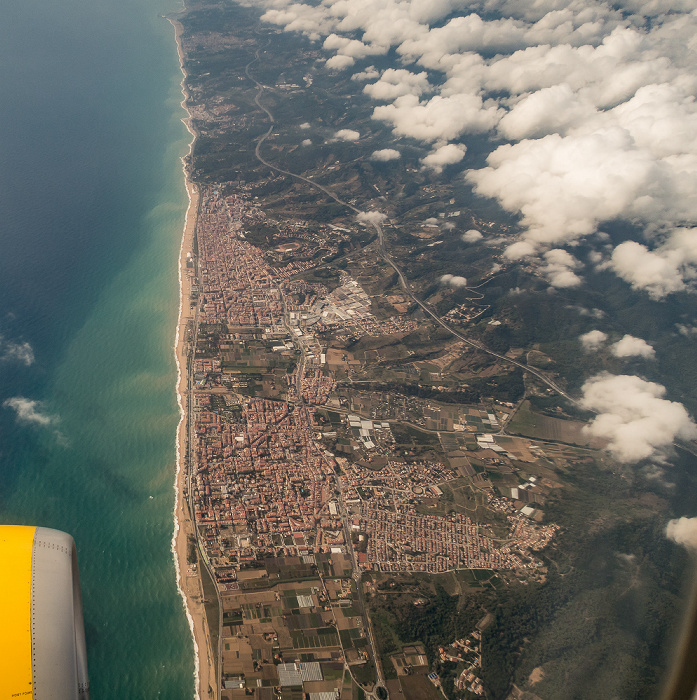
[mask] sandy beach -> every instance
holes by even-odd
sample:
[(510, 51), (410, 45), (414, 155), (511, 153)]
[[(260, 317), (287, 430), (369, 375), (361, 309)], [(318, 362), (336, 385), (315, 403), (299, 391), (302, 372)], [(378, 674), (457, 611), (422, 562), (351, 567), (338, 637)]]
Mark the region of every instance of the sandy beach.
[[(180, 302), (175, 344), (175, 353), (178, 372), (177, 397), (180, 409), (180, 420), (177, 432), (177, 451), (175, 523), (172, 547), (177, 575), (177, 583), (184, 602), (193, 636), (195, 652), (196, 696), (202, 700), (217, 698), (219, 694), (214, 676), (214, 658), (218, 651), (212, 649), (203, 599), (203, 591), (198, 569), (188, 564), (187, 557), (188, 540), (195, 535), (195, 528), (185, 495), (187, 491), (187, 439), (188, 389), (189, 377), (187, 359), (188, 349), (187, 324), (195, 322), (196, 308), (189, 305), (194, 272), (192, 268), (187, 268), (187, 255), (192, 252), (198, 211), (199, 194), (196, 188), (189, 180), (185, 165), (184, 172), (189, 200), (179, 257)], [(181, 69), (185, 77), (180, 37), (182, 27), (178, 21), (168, 18), (174, 28)], [(182, 91), (184, 95), (182, 106), (186, 109), (187, 94), (184, 81), (182, 81)], [(186, 118), (184, 123), (193, 137), (197, 136)]]

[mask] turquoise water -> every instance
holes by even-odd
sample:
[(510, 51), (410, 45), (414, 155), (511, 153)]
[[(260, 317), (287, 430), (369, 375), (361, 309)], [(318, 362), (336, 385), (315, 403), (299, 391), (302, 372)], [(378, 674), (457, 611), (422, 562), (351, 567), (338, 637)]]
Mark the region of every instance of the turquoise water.
[[(187, 201), (180, 160), (191, 140), (181, 121), (180, 75), (172, 26), (158, 15), (180, 8), (171, 0), (67, 0), (59, 5), (45, 0), (27, 0), (4, 4), (0, 38), (0, 247), (3, 264), (0, 286), (0, 402), (15, 398), (32, 410), (22, 422), (11, 405), (0, 407), (0, 521), (62, 528), (75, 536), (80, 560), (93, 698), (191, 698), (193, 694), (193, 646), (175, 578), (170, 546), (173, 526), (175, 435), (178, 416), (175, 393), (176, 369), (172, 350), (178, 309), (177, 258)], [(35, 360), (28, 365), (12, 348), (30, 346)]]

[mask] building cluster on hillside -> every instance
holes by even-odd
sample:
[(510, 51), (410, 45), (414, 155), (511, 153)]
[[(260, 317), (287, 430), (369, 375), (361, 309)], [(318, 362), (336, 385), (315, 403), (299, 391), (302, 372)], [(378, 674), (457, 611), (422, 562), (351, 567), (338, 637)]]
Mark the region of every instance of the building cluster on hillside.
[(484, 695), (484, 691), (480, 677), (482, 662), (481, 633), (477, 629), (465, 637), (457, 639), (447, 647), (438, 647), (439, 659), (444, 662), (461, 663), (465, 665), (455, 682), (455, 687), (459, 690), (466, 690), (480, 696)]
[(452, 308), (444, 316), (445, 319), (458, 321), (464, 324), (472, 322), (484, 314), (490, 307), (490, 305), (483, 305), (479, 304), (475, 301), (469, 300)]
[(324, 297), (328, 292), (327, 288), (323, 285), (318, 283), (309, 283), (304, 280), (288, 280), (282, 283), (281, 288), (284, 295), (286, 310), (290, 312), (309, 311), (319, 298)]
[(362, 319), (355, 324), (356, 330), (355, 336), (366, 335), (379, 336), (384, 335), (407, 334), (415, 331), (418, 327), (418, 323), (406, 316), (396, 316), (385, 319), (378, 319), (374, 317), (370, 318)]

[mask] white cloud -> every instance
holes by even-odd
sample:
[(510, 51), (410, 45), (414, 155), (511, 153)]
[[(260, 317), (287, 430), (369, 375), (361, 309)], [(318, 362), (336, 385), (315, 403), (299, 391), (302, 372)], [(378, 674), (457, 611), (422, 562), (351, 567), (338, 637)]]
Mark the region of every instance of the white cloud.
[(532, 245), (552, 245), (574, 241), (595, 231), (599, 222), (626, 215), (636, 215), (640, 207), (647, 207), (652, 203), (651, 193), (660, 177), (652, 160), (644, 153), (631, 149), (629, 135), (619, 128), (590, 134), (564, 137), (554, 134), (535, 140), (524, 140), (517, 144), (500, 146), (487, 159), (488, 167), (468, 172), (467, 177), (479, 194), (497, 198), (505, 210), (522, 213), (522, 224), (527, 230), (525, 237)]
[(605, 312), (597, 308), (589, 309), (579, 306), (569, 305), (567, 308), (576, 310), (581, 316), (585, 316), (597, 319), (601, 319), (605, 316)]
[(41, 402), (21, 397), (15, 397), (7, 399), (3, 403), (3, 407), (11, 409), (15, 411), (18, 422), (43, 426), (49, 426), (57, 422), (57, 417), (49, 414), (43, 413)]
[(335, 132), (334, 136), (334, 140), (351, 141), (357, 141), (360, 137), (360, 132), (350, 129), (342, 129)]
[(445, 144), (436, 148), (421, 160), (423, 166), (432, 170), (437, 173), (441, 173), (445, 166), (458, 163), (464, 158), (466, 151), (466, 146), (459, 144)]
[[(607, 268), (656, 298), (692, 287), (697, 277), (697, 245), (672, 232), (697, 226), (697, 101), (697, 14), (693, 0), (544, 0), (346, 0), (259, 0), (265, 21), (323, 42), (329, 69), (343, 70), (372, 55), (398, 56), (400, 63), (380, 72), (372, 65), (353, 75), (352, 80), (372, 81), (364, 90), (372, 98), (388, 102), (375, 107), (372, 117), (390, 125), (396, 136), (413, 138), (425, 144), (452, 145), (466, 135), (495, 131), (509, 141), (489, 154), (486, 167), (467, 174), (478, 195), (496, 198), (505, 209), (520, 216), (524, 235), (505, 252), (509, 260), (544, 253), (585, 238), (594, 245), (601, 222), (625, 218), (643, 227), (645, 239), (627, 242), (614, 253)], [(547, 276), (558, 286), (579, 283), (578, 268), (543, 259)]]
[(676, 328), (679, 334), (688, 337), (692, 336), (697, 335), (697, 326), (693, 325), (680, 324), (676, 324)]
[(301, 146), (306, 147), (312, 145), (312, 140), (310, 139), (305, 139), (301, 142)]
[(546, 263), (541, 269), (551, 286), (557, 288), (564, 288), (579, 286), (583, 280), (573, 270), (581, 266), (579, 261), (567, 251), (562, 249), (553, 249), (544, 253), (544, 258)]
[(325, 64), (328, 69), (338, 71), (344, 70), (355, 65), (355, 60), (353, 57), (344, 55), (336, 55), (326, 60)]
[(34, 350), (28, 342), (19, 342), (11, 340), (6, 340), (0, 335), (0, 361), (7, 362), (18, 362), (27, 366), (31, 365), (35, 362)]
[(363, 81), (372, 80), (379, 77), (380, 73), (374, 66), (369, 66), (363, 72), (356, 73), (351, 76), (351, 80), (356, 81)]
[(386, 162), (396, 160), (401, 158), (401, 153), (397, 150), (388, 148), (375, 151), (371, 154), (370, 159), (374, 161), (382, 162)]
[(623, 338), (610, 346), (611, 353), (615, 356), (620, 358), (629, 357), (641, 357), (647, 359), (655, 359), (655, 351), (652, 345), (642, 339), (626, 334)]
[(592, 104), (582, 101), (572, 90), (568, 84), (562, 83), (525, 95), (501, 120), (497, 129), (507, 138), (517, 140), (540, 137), (555, 132), (564, 131), (569, 127), (581, 124), (596, 114), (596, 110)]
[(362, 211), (357, 214), (356, 218), (357, 222), (367, 225), (371, 224), (373, 225), (377, 224), (381, 224), (387, 217), (384, 213), (376, 211)]
[(387, 47), (378, 45), (370, 45), (355, 39), (351, 39), (332, 33), (324, 40), (323, 47), (326, 50), (337, 50), (337, 56), (346, 56), (354, 58), (362, 58), (371, 55), (383, 54), (387, 52)]
[(526, 45), (525, 26), (522, 22), (508, 18), (499, 20), (485, 21), (477, 14), (472, 13), (465, 16), (452, 18), (441, 27), (434, 28), (420, 37), (403, 42), (397, 50), (401, 55), (412, 60), (421, 59), (425, 65), (434, 65), (445, 54), (457, 54), (474, 51), (491, 50), (506, 52)]
[(599, 330), (592, 330), (578, 337), (585, 352), (595, 351), (599, 350), (605, 343), (607, 339), (607, 334)]
[(585, 429), (589, 434), (608, 440), (608, 448), (615, 458), (622, 462), (631, 463), (654, 457), (660, 457), (669, 449), (676, 438), (689, 439), (697, 438), (697, 427), (682, 404), (665, 399), (665, 387), (631, 375), (612, 375), (604, 373), (587, 380), (582, 388), (583, 394), (580, 405), (598, 414)]
[(469, 243), (473, 243), (477, 242), (483, 238), (483, 236), (481, 232), (475, 229), (471, 229), (462, 234), (462, 241)]
[(666, 534), (667, 538), (682, 546), (692, 550), (697, 551), (697, 517), (689, 518), (685, 516), (680, 518), (671, 520), (667, 523), (666, 530)]
[(673, 11), (688, 12), (695, 10), (693, 0), (622, 0), (621, 5), (625, 8), (641, 15), (648, 17), (656, 16)]
[(508, 245), (504, 252), (505, 257), (511, 260), (518, 260), (535, 254), (538, 247), (528, 240), (519, 240), (512, 244)]
[(489, 89), (506, 90), (515, 95), (534, 92), (566, 83), (575, 94), (600, 108), (609, 108), (631, 98), (638, 89), (645, 85), (670, 81), (677, 73), (666, 58), (656, 54), (644, 32), (630, 27), (616, 27), (605, 35), (597, 46), (592, 41), (575, 47), (566, 41), (541, 42), (506, 56), (501, 56), (490, 63), (483, 78)]
[(299, 129), (306, 130), (311, 128), (311, 124), (309, 122), (305, 122), (299, 125)]
[(284, 3), (280, 3), (281, 7), (269, 9), (261, 16), (261, 20), (284, 27), (284, 31), (293, 32), (301, 32), (314, 41), (331, 32), (332, 22), (323, 8), (306, 5), (300, 2), (296, 2), (283, 7)]
[(404, 69), (390, 69), (385, 70), (378, 81), (367, 85), (363, 88), (363, 92), (374, 100), (391, 101), (403, 95), (420, 95), (432, 91), (426, 72), (416, 74)]
[(467, 278), (450, 274), (446, 274), (441, 276), (440, 281), (441, 283), (456, 287), (463, 287), (467, 286)]
[(373, 118), (391, 124), (395, 135), (411, 137), (426, 142), (442, 141), (447, 142), (455, 139), (466, 133), (479, 133), (487, 131), (493, 127), (498, 120), (499, 110), (494, 104), (484, 104), (480, 95), (462, 94), (447, 96), (436, 95), (428, 100), (422, 102), (417, 95), (409, 94), (396, 98), (393, 103), (376, 107), (373, 112)]
[(610, 266), (617, 275), (630, 284), (633, 288), (647, 291), (650, 296), (656, 299), (660, 299), (671, 293), (682, 291), (686, 288), (684, 276), (692, 277), (694, 273), (689, 270), (681, 270), (683, 260), (679, 250), (664, 248), (650, 251), (647, 246), (634, 241), (625, 241), (616, 247), (611, 255)]

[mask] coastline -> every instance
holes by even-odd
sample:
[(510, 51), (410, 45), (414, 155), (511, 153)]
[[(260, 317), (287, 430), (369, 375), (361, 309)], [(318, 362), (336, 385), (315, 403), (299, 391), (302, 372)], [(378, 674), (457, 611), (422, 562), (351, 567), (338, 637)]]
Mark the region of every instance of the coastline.
[[(189, 566), (187, 559), (188, 540), (190, 536), (195, 537), (195, 527), (185, 497), (187, 474), (186, 458), (187, 444), (188, 385), (187, 347), (186, 328), (188, 323), (195, 320), (195, 312), (189, 304), (193, 276), (187, 269), (187, 254), (192, 252), (198, 213), (199, 197), (198, 190), (189, 178), (186, 165), (183, 161), (183, 170), (189, 203), (187, 209), (178, 260), (179, 298), (179, 309), (174, 348), (177, 370), (177, 397), (180, 413), (176, 439), (176, 460), (174, 525), (172, 548), (178, 590), (183, 602), (193, 639), (194, 653), (195, 698), (199, 700), (218, 696), (215, 687), (213, 651), (208, 627), (203, 599), (203, 589), (198, 568), (194, 570)], [(182, 108), (188, 113), (186, 103), (188, 96), (185, 83), (186, 76), (181, 40), (182, 26), (177, 20), (167, 17), (174, 28), (182, 78)], [(188, 116), (182, 120), (192, 137), (187, 155), (191, 154), (196, 134)]]

